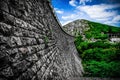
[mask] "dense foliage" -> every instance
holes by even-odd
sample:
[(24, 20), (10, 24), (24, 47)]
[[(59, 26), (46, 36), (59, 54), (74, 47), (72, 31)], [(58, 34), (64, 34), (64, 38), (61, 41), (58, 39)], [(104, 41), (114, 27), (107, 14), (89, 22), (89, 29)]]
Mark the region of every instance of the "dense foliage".
[(77, 36), (75, 43), (79, 53), (80, 53), (80, 55), (83, 61), (82, 61), (85, 72), (84, 76), (95, 77), (119, 77), (120, 75), (120, 70), (119, 72), (120, 68), (120, 43), (118, 44), (109, 43), (108, 41), (102, 41), (102, 40), (95, 42), (90, 42), (84, 41), (80, 38), (82, 37), (80, 35), (78, 38)]
[[(120, 32), (120, 28), (110, 26), (106, 25), (103, 25), (99, 23), (89, 22), (90, 28), (91, 26), (90, 30), (85, 32), (86, 35), (85, 35), (87, 39), (86, 40), (82, 40), (82, 36), (80, 36), (76, 37), (75, 43), (78, 51), (80, 55), (80, 56), (82, 59), (83, 66), (85, 71), (84, 76), (91, 77), (119, 77), (120, 75), (120, 43), (110, 43), (108, 39), (108, 36), (104, 33), (111, 32)], [(88, 40), (91, 38), (97, 39), (98, 40), (94, 42)]]
[(88, 21), (88, 24), (90, 28), (89, 30), (85, 32), (86, 38), (89, 38), (87, 39), (94, 37), (96, 39), (104, 39), (108, 38), (106, 34), (104, 33), (115, 33), (120, 32), (120, 28), (107, 25), (93, 22)]

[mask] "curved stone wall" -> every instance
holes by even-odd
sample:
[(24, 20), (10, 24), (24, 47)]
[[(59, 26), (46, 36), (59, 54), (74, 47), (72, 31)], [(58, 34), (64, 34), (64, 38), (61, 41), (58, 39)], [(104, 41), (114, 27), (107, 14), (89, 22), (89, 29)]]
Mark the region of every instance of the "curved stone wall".
[(81, 63), (81, 59), (78, 56), (74, 43), (74, 37), (70, 35), (63, 31), (51, 7), (50, 3), (46, 0), (0, 0), (0, 80), (73, 80), (72, 78), (81, 76), (83, 71)]

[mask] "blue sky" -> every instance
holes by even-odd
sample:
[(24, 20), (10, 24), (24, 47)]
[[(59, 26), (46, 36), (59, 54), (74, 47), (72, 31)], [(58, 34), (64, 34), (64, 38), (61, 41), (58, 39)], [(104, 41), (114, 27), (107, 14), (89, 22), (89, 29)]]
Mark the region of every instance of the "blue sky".
[(99, 22), (105, 24), (116, 26), (120, 27), (120, 0), (52, 0), (52, 4), (57, 15), (59, 20), (60, 20), (61, 24), (64, 25), (75, 20), (80, 19), (84, 19), (92, 21)]

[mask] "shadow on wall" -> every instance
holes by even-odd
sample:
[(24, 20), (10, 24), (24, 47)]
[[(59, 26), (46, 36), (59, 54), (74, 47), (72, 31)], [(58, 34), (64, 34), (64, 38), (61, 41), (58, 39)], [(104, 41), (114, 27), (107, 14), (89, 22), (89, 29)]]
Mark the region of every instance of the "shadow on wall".
[(3, 80), (48, 80), (52, 79), (53, 80), (71, 80), (71, 77), (79, 77), (81, 76), (83, 71), (81, 63), (81, 61), (77, 55), (77, 52), (74, 43), (74, 37), (71, 36), (64, 32), (61, 27), (57, 20), (57, 19), (50, 4), (47, 0), (0, 0), (0, 17), (1, 15), (0, 24), (0, 79)]

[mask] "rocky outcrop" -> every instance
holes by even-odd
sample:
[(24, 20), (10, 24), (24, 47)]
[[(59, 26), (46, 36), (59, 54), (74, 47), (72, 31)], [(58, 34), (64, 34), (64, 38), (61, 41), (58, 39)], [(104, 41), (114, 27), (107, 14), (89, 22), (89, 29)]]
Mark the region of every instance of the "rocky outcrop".
[(76, 50), (74, 43), (74, 37), (73, 37), (69, 35), (61, 29), (61, 27), (56, 18), (56, 17), (53, 12), (50, 4), (49, 1), (45, 0), (0, 0), (0, 80), (73, 80), (72, 78), (76, 77), (80, 77), (83, 71), (82, 68), (81, 61)]
[(81, 19), (77, 20), (76, 20), (67, 24), (63, 26), (63, 29), (69, 34), (73, 36), (75, 36), (82, 35), (84, 38), (85, 33), (84, 35), (85, 31), (86, 31), (90, 29), (89, 25), (87, 20)]

